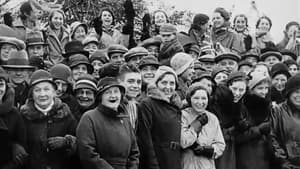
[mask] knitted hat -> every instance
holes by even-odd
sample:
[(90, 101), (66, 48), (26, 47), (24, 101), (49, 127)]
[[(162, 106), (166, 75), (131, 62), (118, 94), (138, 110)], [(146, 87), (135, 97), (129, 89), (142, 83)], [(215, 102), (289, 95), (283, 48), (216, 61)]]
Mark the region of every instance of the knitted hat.
[(152, 55), (148, 55), (148, 56), (143, 57), (140, 62), (138, 68), (140, 69), (145, 66), (150, 65), (152, 65), (156, 67), (157, 69), (160, 65), (157, 59), (157, 58)]
[(97, 38), (94, 36), (88, 36), (82, 41), (83, 45), (84, 46), (85, 46), (91, 43), (95, 43), (98, 47), (99, 42)]
[(200, 25), (198, 26), (206, 24), (209, 20), (209, 18), (206, 14), (198, 13), (200, 14), (196, 14), (193, 19), (193, 23), (191, 24), (196, 25)]
[(56, 88), (56, 84), (54, 83), (52, 75), (47, 71), (45, 70), (37, 70), (31, 75), (30, 82), (29, 81), (30, 88), (31, 88), (37, 84), (43, 82), (48, 82), (54, 86), (54, 88)]
[(279, 52), (283, 55), (287, 55), (291, 57), (292, 57), (292, 60), (293, 58), (296, 62), (298, 56), (293, 52), (292, 51), (287, 49), (283, 49), (283, 50)]
[(147, 56), (148, 54), (148, 50), (143, 47), (133, 47), (135, 48), (131, 48), (128, 52), (124, 54), (125, 61), (127, 62), (132, 58), (136, 56)]
[(207, 88), (206, 90), (203, 86), (197, 85), (191, 85), (188, 89), (186, 95), (186, 100), (189, 106), (191, 106), (191, 100), (192, 94), (193, 94), (198, 90), (203, 90), (207, 92), (208, 95), (208, 93)]
[(107, 50), (107, 54), (110, 59), (111, 54), (115, 53), (119, 53), (124, 54), (129, 51), (128, 50), (128, 49), (122, 45), (117, 44), (113, 44), (109, 46)]
[(177, 53), (171, 58), (170, 64), (171, 66), (175, 71), (178, 76), (179, 75), (181, 74), (188, 69), (193, 62), (193, 58), (188, 54), (181, 52)]
[(166, 23), (160, 26), (160, 32), (161, 34), (165, 34), (176, 33), (177, 31), (176, 27), (174, 27), (176, 26), (170, 23)]
[(178, 82), (178, 78), (175, 71), (170, 67), (168, 66), (160, 66), (157, 71), (156, 70), (155, 76), (153, 80), (153, 82), (155, 85), (155, 87), (157, 83), (160, 78), (167, 73), (170, 73), (174, 75), (175, 77), (176, 85)]
[(290, 75), (288, 67), (283, 63), (277, 63), (273, 65), (270, 72), (271, 78), (274, 78), (276, 75), (281, 74), (285, 75), (287, 78), (287, 79), (292, 75)]
[(240, 56), (236, 54), (232, 53), (223, 53), (215, 57), (215, 62), (217, 63), (224, 59), (231, 59), (237, 62), (239, 62), (240, 58)]
[(265, 73), (257, 72), (251, 72), (248, 78), (248, 86), (251, 91), (254, 87), (255, 87), (261, 82), (264, 80), (269, 80), (269, 77), (264, 74)]
[(74, 67), (78, 65), (83, 64), (87, 66), (88, 73), (91, 74), (93, 71), (93, 67), (90, 63), (87, 57), (81, 54), (75, 54), (71, 56), (70, 55), (68, 62), (69, 67), (72, 69)]
[(89, 59), (89, 60), (91, 64), (94, 60), (98, 60), (104, 64), (109, 62), (108, 58), (105, 51), (103, 50), (98, 50), (92, 54)]
[(220, 13), (220, 14), (224, 19), (225, 21), (229, 21), (230, 19), (230, 13), (223, 8), (221, 7), (219, 7), (215, 9), (214, 12)]
[(78, 21), (73, 22), (70, 26), (71, 30), (70, 32), (70, 36), (72, 39), (74, 35), (76, 30), (79, 26), (83, 26), (84, 29), (87, 35), (88, 31), (88, 26), (85, 24)]
[(34, 66), (30, 66), (29, 63), (27, 52), (23, 50), (19, 51), (14, 51), (10, 52), (8, 58), (9, 58), (6, 65), (3, 65), (3, 68), (8, 69), (6, 68), (13, 69), (30, 69), (34, 70), (35, 68)]
[(226, 83), (228, 87), (229, 85), (229, 84), (238, 79), (240, 79), (246, 81), (246, 74), (243, 72), (239, 71), (235, 71), (235, 72), (230, 73), (228, 77)]
[(300, 88), (300, 73), (297, 73), (297, 74), (288, 79), (287, 83), (285, 85), (284, 94), (286, 97), (287, 99), (291, 93)]
[(75, 92), (80, 89), (90, 89), (95, 92), (97, 91), (97, 87), (95, 78), (91, 75), (87, 74), (87, 75), (79, 77), (76, 81), (74, 86), (74, 90)]
[(126, 90), (124, 86), (120, 85), (116, 78), (114, 77), (106, 77), (102, 79), (101, 79), (97, 85), (97, 97), (99, 97), (103, 92), (112, 87), (119, 87), (119, 88), (121, 92), (123, 96), (124, 95)]
[(208, 54), (200, 56), (198, 60), (201, 62), (206, 62), (215, 63), (215, 56), (211, 54)]
[(143, 41), (141, 45), (142, 47), (146, 48), (152, 45), (159, 47), (160, 47), (161, 41), (161, 39), (156, 37), (152, 37), (154, 38), (149, 38)]
[(50, 72), (54, 80), (57, 79), (62, 80), (68, 83), (70, 82), (71, 74), (71, 70), (67, 65), (63, 64), (58, 64), (54, 65), (54, 66), (50, 68)]
[(260, 59), (261, 61), (265, 61), (266, 59), (267, 58), (271, 56), (274, 56), (277, 57), (281, 62), (282, 58), (282, 54), (280, 52), (276, 51), (268, 51), (266, 52), (262, 54), (261, 53)]

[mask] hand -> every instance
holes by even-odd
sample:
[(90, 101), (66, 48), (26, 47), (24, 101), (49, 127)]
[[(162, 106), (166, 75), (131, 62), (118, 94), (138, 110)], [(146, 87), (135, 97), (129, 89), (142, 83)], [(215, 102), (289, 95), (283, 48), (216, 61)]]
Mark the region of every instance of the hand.
[(197, 117), (197, 120), (200, 122), (202, 126), (206, 125), (208, 122), (208, 117), (206, 113), (203, 113), (201, 114)]
[(26, 157), (27, 159), (28, 155), (28, 154), (24, 148), (24, 147), (19, 144), (13, 144), (12, 148), (13, 156), (14, 159), (13, 160), (14, 162), (20, 165), (22, 165)]
[(203, 156), (209, 158), (213, 158), (214, 152), (214, 148), (211, 146), (202, 146), (198, 145), (197, 147), (193, 149), (194, 154), (198, 156)]
[(260, 130), (261, 134), (265, 134), (265, 135), (269, 134), (271, 129), (271, 125), (270, 122), (265, 122), (261, 123), (258, 127), (259, 127), (259, 132)]
[(61, 137), (57, 136), (59, 137), (54, 137), (48, 138), (47, 143), (48, 143), (48, 147), (52, 150), (55, 150), (56, 149), (65, 147), (67, 145), (67, 141), (65, 137)]

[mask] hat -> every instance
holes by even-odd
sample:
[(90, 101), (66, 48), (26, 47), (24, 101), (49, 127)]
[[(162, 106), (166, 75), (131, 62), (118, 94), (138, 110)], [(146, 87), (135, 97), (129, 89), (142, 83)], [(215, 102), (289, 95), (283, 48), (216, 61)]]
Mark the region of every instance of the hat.
[(69, 60), (68, 64), (69, 62), (69, 66), (71, 69), (76, 66), (81, 64), (85, 64), (87, 67), (88, 72), (89, 74), (93, 73), (93, 67), (90, 63), (87, 57), (81, 54), (75, 54), (71, 56), (70, 55), (68, 62)]
[(249, 54), (251, 53), (247, 54), (241, 56), (241, 60), (244, 60), (249, 57), (254, 57), (258, 62), (259, 60), (259, 55), (252, 53), (254, 54)]
[(297, 74), (288, 79), (287, 83), (285, 84), (285, 88), (283, 92), (286, 98), (288, 98), (291, 93), (300, 88), (300, 73), (297, 73)]
[(178, 78), (175, 71), (170, 67), (168, 66), (160, 66), (157, 70), (155, 74), (155, 76), (153, 80), (153, 83), (156, 85), (158, 81), (161, 77), (167, 73), (172, 73), (170, 74), (174, 75), (176, 83), (177, 85), (178, 81)]
[(27, 52), (24, 50), (20, 50), (22, 51), (14, 51), (10, 52), (9, 57), (8, 55), (8, 60), (6, 65), (3, 65), (3, 68), (8, 69), (6, 68), (13, 69), (35, 69), (35, 67), (34, 66), (30, 66), (29, 63)]
[(175, 71), (178, 76), (179, 75), (181, 74), (188, 69), (193, 62), (193, 58), (188, 54), (181, 52), (177, 53), (171, 58), (170, 64), (171, 66)]
[(273, 78), (277, 75), (280, 74), (281, 74), (285, 75), (287, 78), (287, 79), (292, 76), (290, 75), (288, 67), (283, 63), (277, 63), (275, 64), (271, 67), (270, 74), (272, 79)]
[(223, 53), (215, 57), (215, 62), (217, 63), (224, 59), (231, 59), (237, 62), (239, 62), (240, 58), (240, 56), (236, 54), (232, 53)]
[(19, 39), (22, 37), (17, 37), (17, 32), (12, 28), (4, 24), (0, 24), (0, 36), (3, 37), (3, 36), (8, 37), (19, 38)]
[(24, 41), (18, 39), (14, 37), (12, 37), (0, 36), (0, 46), (2, 46), (4, 44), (9, 44), (15, 46), (18, 50), (22, 50), (25, 49), (26, 45), (25, 45)]
[(235, 72), (230, 73), (228, 77), (226, 83), (228, 87), (229, 85), (229, 84), (238, 79), (240, 79), (246, 81), (246, 74), (243, 72), (239, 71), (235, 71)]
[(149, 38), (143, 41), (141, 45), (142, 47), (146, 48), (153, 45), (159, 47), (160, 47), (161, 41), (159, 38), (153, 37), (154, 38)]
[(103, 92), (112, 87), (119, 87), (120, 90), (123, 95), (124, 95), (126, 90), (125, 87), (120, 84), (119, 83), (115, 77), (106, 77), (102, 79), (101, 79), (97, 85), (97, 97), (99, 97)]
[(242, 60), (242, 61), (238, 63), (238, 69), (240, 69), (240, 67), (245, 66), (253, 67), (252, 63), (248, 61), (244, 60)]
[(192, 84), (196, 82), (198, 82), (205, 78), (208, 79), (210, 79), (212, 82), (212, 77), (210, 73), (204, 72), (202, 72), (198, 74), (197, 73), (196, 77), (194, 77), (193, 81), (192, 79)]
[(196, 91), (199, 90), (203, 90), (207, 92), (208, 95), (208, 93), (207, 89), (200, 85), (198, 85), (192, 84), (188, 89), (186, 93), (186, 100), (189, 106), (190, 104), (191, 106), (191, 98), (193, 93), (194, 95)]
[(83, 46), (85, 46), (91, 43), (95, 43), (97, 46), (99, 43), (98, 39), (94, 36), (87, 36), (82, 42)]
[(104, 64), (109, 62), (108, 58), (106, 54), (106, 51), (102, 50), (98, 50), (96, 51), (91, 55), (89, 59), (90, 63), (91, 63), (96, 60), (98, 60)]
[(219, 7), (215, 9), (214, 12), (220, 13), (220, 14), (224, 19), (225, 21), (229, 21), (230, 19), (230, 13), (223, 8), (221, 7)]
[(201, 62), (208, 62), (215, 63), (215, 56), (211, 54), (208, 54), (200, 56), (198, 60)]
[(42, 82), (48, 82), (54, 86), (56, 89), (56, 84), (54, 83), (52, 75), (47, 71), (45, 70), (43, 70), (39, 69), (41, 70), (36, 70), (31, 76), (29, 84), (31, 89), (34, 85), (35, 85)]
[(194, 44), (193, 45), (192, 44), (189, 50), (189, 51), (193, 51), (199, 55), (200, 51), (200, 49), (198, 45)]
[(212, 76), (211, 74), (212, 78), (213, 79), (214, 79), (218, 73), (223, 72), (226, 74), (228, 74), (228, 70), (227, 72), (226, 68), (222, 67), (214, 67), (212, 71)]
[(298, 56), (293, 52), (292, 51), (287, 49), (283, 49), (280, 53), (283, 55), (287, 55), (293, 58), (293, 60), (295, 60), (296, 61)]
[(125, 46), (118, 44), (113, 44), (109, 46), (107, 50), (107, 54), (110, 59), (111, 54), (115, 53), (119, 53), (124, 54), (127, 52), (128, 52), (128, 50)]
[(286, 59), (283, 63), (288, 66), (288, 67), (292, 65), (296, 65), (298, 68), (298, 65), (296, 61), (291, 59), (287, 60)]
[(88, 31), (88, 26), (85, 24), (78, 21), (73, 22), (70, 26), (71, 30), (70, 32), (70, 36), (72, 39), (74, 35), (76, 30), (79, 26), (83, 26), (84, 29), (87, 35)]
[(199, 61), (195, 61), (194, 64), (194, 70), (198, 70), (199, 69), (203, 71), (206, 71), (202, 66), (200, 62)]
[(0, 79), (4, 79), (7, 83), (8, 81), (8, 75), (6, 71), (0, 66)]
[(50, 68), (50, 72), (54, 80), (58, 79), (61, 80), (62, 80), (68, 83), (70, 82), (71, 74), (71, 70), (67, 65), (63, 64), (59, 63), (61, 64), (57, 64)]
[(35, 30), (37, 31), (31, 31), (27, 33), (26, 38), (26, 44), (28, 48), (28, 46), (39, 45), (47, 45), (44, 40), (44, 36), (43, 38), (42, 32)]
[(157, 59), (157, 58), (152, 55), (148, 55), (148, 56), (143, 57), (140, 62), (138, 68), (140, 69), (145, 66), (150, 65), (155, 66), (157, 69), (160, 65)]
[(124, 54), (125, 61), (127, 62), (132, 58), (136, 56), (147, 56), (148, 54), (148, 50), (143, 47), (133, 47), (135, 48), (131, 48), (128, 52)]
[(65, 53), (62, 55), (66, 58), (70, 57), (72, 55), (77, 54), (81, 54), (87, 57), (89, 57), (89, 52), (84, 50), (84, 46), (83, 45), (80, 41), (75, 40), (70, 42), (69, 42), (66, 44), (64, 50), (65, 48)]
[(169, 34), (172, 33), (176, 33), (177, 31), (176, 27), (174, 27), (176, 26), (170, 23), (166, 23), (160, 26), (160, 30), (159, 30), (161, 34), (167, 34), (165, 33)]
[(215, 49), (211, 47), (213, 46), (209, 44), (207, 44), (201, 47), (200, 48), (200, 56), (209, 54), (215, 56)]
[(206, 24), (209, 20), (209, 17), (205, 14), (200, 13), (198, 14), (197, 14), (194, 16), (192, 25), (200, 25), (198, 26)]
[(90, 89), (94, 91), (95, 92), (97, 91), (97, 87), (95, 78), (91, 75), (87, 74), (87, 75), (80, 77), (78, 79), (75, 83), (74, 87), (74, 91), (78, 90), (79, 89)]
[(261, 53), (260, 59), (261, 61), (265, 61), (267, 57), (271, 56), (275, 56), (276, 57), (280, 60), (282, 60), (282, 54), (280, 52), (276, 51), (268, 51), (266, 52), (262, 54)]
[(251, 72), (249, 76), (248, 77), (248, 86), (251, 91), (254, 87), (255, 87), (261, 82), (264, 80), (269, 80), (269, 77), (263, 73), (261, 72)]
[(29, 65), (36, 67), (38, 69), (45, 69), (46, 67), (46, 65), (43, 59), (44, 58), (42, 58), (38, 56), (33, 56), (29, 58)]

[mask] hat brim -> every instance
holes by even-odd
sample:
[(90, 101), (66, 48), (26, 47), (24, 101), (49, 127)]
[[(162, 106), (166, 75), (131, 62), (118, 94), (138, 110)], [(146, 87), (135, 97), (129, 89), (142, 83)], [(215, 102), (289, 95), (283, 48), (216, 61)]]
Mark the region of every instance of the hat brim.
[(262, 54), (260, 59), (261, 61), (265, 61), (266, 59), (267, 58), (271, 56), (274, 56), (280, 60), (282, 60), (282, 56), (281, 53), (277, 52), (267, 52), (263, 54)]
[(35, 67), (34, 66), (26, 65), (3, 65), (1, 66), (5, 69), (35, 69)]
[(225, 59), (229, 59), (233, 60), (237, 62), (239, 62), (240, 58), (236, 55), (232, 54), (222, 54), (218, 56), (215, 58), (215, 61), (216, 63), (220, 61)]
[(26, 44), (28, 48), (30, 46), (39, 45), (48, 46), (48, 44), (46, 43), (41, 42), (37, 42), (35, 43), (30, 43)]
[(78, 54), (82, 54), (86, 56), (88, 59), (89, 57), (89, 52), (87, 51), (83, 51), (85, 50), (81, 51), (72, 52), (66, 53), (61, 55), (65, 58), (67, 58), (71, 56), (71, 55)]
[(83, 64), (87, 66), (87, 68), (88, 74), (92, 74), (94, 70), (93, 66), (89, 63), (84, 61), (80, 61), (78, 62), (77, 62), (73, 64), (72, 64), (69, 66), (72, 70), (72, 68), (81, 64)]
[(103, 88), (102, 89), (97, 91), (97, 97), (99, 97), (103, 92), (112, 87), (118, 87), (123, 95), (125, 94), (126, 90), (124, 86), (119, 84), (112, 84), (110, 85), (109, 85)]

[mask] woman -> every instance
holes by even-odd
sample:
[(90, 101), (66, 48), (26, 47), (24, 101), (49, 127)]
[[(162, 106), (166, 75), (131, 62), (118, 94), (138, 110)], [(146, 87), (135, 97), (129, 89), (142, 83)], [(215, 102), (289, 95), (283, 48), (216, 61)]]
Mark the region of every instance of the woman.
[(184, 150), (183, 153), (183, 169), (192, 169), (196, 168), (207, 169), (215, 169), (215, 164), (214, 159), (215, 159), (221, 156), (225, 148), (225, 143), (219, 123), (217, 117), (213, 114), (205, 110), (208, 104), (209, 95), (205, 88), (196, 85), (192, 85), (188, 90), (186, 98), (188, 103), (190, 107), (187, 108), (182, 111), (182, 116), (181, 141), (181, 145)]
[(244, 52), (242, 41), (238, 35), (230, 29), (230, 21), (229, 23), (230, 18), (230, 14), (223, 8), (216, 8), (213, 14), (212, 20), (213, 24), (212, 31), (212, 40), (214, 44), (214, 47), (218, 54), (219, 53), (228, 52), (232, 52), (240, 54), (240, 53)]
[(160, 26), (166, 23), (170, 23), (169, 22), (168, 16), (165, 11), (161, 10), (156, 10), (155, 12), (154, 10), (153, 17), (151, 36), (150, 34), (151, 37), (158, 35), (159, 35)]
[(277, 166), (277, 168), (285, 168), (289, 169), (296, 168), (300, 168), (300, 122), (299, 124), (300, 116), (299, 112), (300, 108), (299, 100), (300, 94), (300, 75), (298, 74), (289, 79), (286, 85), (285, 95), (286, 97), (286, 101), (278, 106), (274, 108), (274, 112), (272, 114), (272, 125), (271, 129), (272, 145), (272, 150), (274, 153), (275, 161), (274, 166)]
[(56, 98), (55, 84), (50, 73), (43, 70), (37, 70), (32, 75), (30, 81), (30, 90), (28, 99), (26, 103), (21, 109), (21, 113), (25, 122), (27, 133), (28, 152), (30, 155), (29, 164), (28, 168), (35, 169), (47, 168), (58, 169), (62, 169), (71, 168), (70, 157), (76, 150), (76, 143), (75, 132), (77, 123), (70, 111), (69, 107), (64, 103), (60, 99)]
[(8, 86), (8, 76), (1, 66), (0, 68), (0, 110), (1, 108), (0, 115), (0, 150), (1, 148), (0, 157), (0, 168), (19, 168), (25, 161), (28, 156), (27, 152), (25, 151), (26, 145), (25, 146), (26, 140), (26, 134), (24, 122), (17, 109), (14, 105), (14, 90)]
[(65, 15), (63, 11), (59, 10), (55, 10), (51, 12), (49, 16), (49, 25), (47, 28), (46, 32), (48, 45), (49, 45), (49, 56), (48, 60), (53, 63), (58, 63), (62, 61), (62, 55), (64, 52), (64, 46), (68, 43), (69, 39), (69, 34), (68, 32), (64, 26), (65, 19)]
[(176, 95), (175, 89), (178, 81), (177, 76), (173, 69), (167, 66), (161, 66), (157, 71), (153, 80), (153, 84), (148, 87), (148, 91), (149, 97), (147, 97), (139, 104), (139, 121), (137, 131), (139, 146), (141, 154), (140, 161), (140, 168), (146, 169), (149, 168), (174, 169), (181, 169), (181, 163), (180, 137), (181, 133), (181, 114), (180, 109), (181, 105), (181, 101), (180, 97)]
[(98, 85), (98, 93), (97, 95), (98, 107), (87, 112), (82, 117), (77, 128), (78, 148), (79, 156), (84, 169), (132, 169), (137, 169), (139, 162), (139, 153), (134, 132), (131, 126), (127, 113), (121, 105), (122, 99), (125, 93), (125, 88), (119, 84), (115, 78), (107, 77), (101, 80)]
[(70, 26), (71, 30), (70, 33), (70, 39), (71, 37), (70, 41), (75, 40), (77, 40), (83, 42), (84, 38), (85, 39), (88, 32), (88, 26), (85, 24), (78, 21), (73, 22)]
[(270, 130), (270, 118), (271, 102), (269, 94), (268, 96), (270, 85), (270, 81), (268, 77), (261, 73), (252, 72), (250, 75), (250, 79), (248, 83), (249, 92), (245, 96), (244, 100), (244, 104), (247, 110), (244, 115), (243, 120), (240, 129), (237, 134), (236, 139), (236, 153), (237, 169), (266, 169), (270, 168), (269, 164), (271, 158), (268, 143), (269, 134)]

